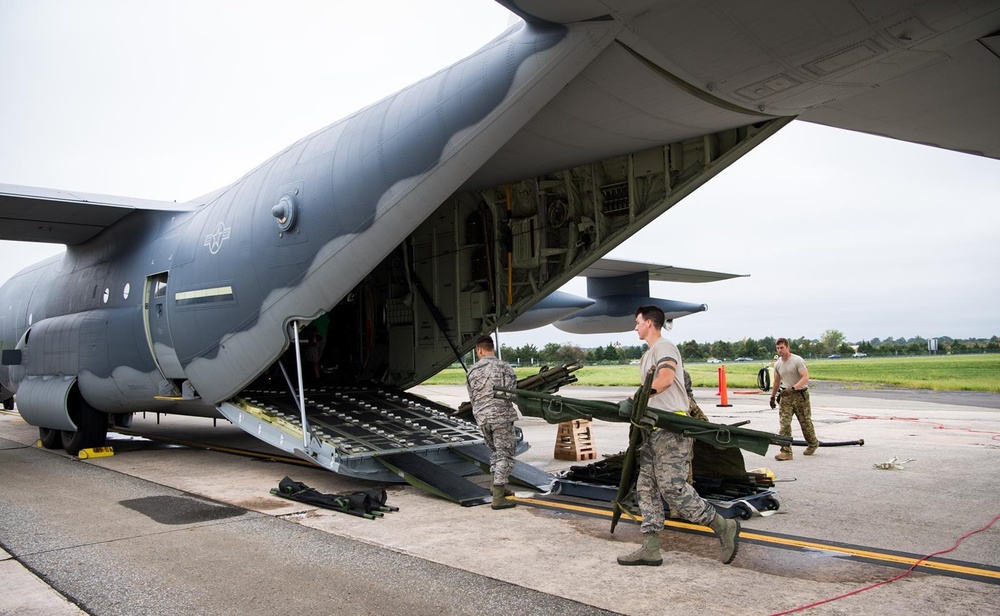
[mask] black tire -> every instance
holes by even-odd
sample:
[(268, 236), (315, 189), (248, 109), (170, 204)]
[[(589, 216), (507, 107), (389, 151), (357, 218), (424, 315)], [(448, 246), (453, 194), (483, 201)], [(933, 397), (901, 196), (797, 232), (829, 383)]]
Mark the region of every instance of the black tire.
[(42, 445), (46, 449), (57, 449), (62, 447), (61, 431), (56, 429), (44, 428), (39, 428), (39, 439)]
[(71, 417), (79, 429), (75, 431), (61, 431), (61, 438), (62, 447), (67, 453), (73, 456), (78, 455), (81, 449), (99, 447), (103, 447), (106, 443), (108, 420), (109, 416), (93, 408), (77, 395), (72, 397)]
[(780, 509), (780, 502), (776, 498), (772, 497), (768, 497), (765, 502), (767, 510), (772, 510), (776, 511)]
[(14, 408), (14, 399), (15, 398), (11, 397), (9, 398), (4, 400), (3, 403), (3, 408), (6, 410), (13, 410)]
[(762, 392), (768, 392), (771, 388), (771, 383), (770, 372), (767, 367), (763, 367), (765, 368), (760, 369), (757, 376), (758, 387), (760, 388)]

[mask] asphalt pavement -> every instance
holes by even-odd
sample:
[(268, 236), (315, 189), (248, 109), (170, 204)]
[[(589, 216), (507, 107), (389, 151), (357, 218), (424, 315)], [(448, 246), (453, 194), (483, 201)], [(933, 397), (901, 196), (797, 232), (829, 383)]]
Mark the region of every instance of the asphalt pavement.
[[(960, 395), (829, 389), (819, 386), (812, 391), (814, 421), (821, 441), (864, 440), (865, 446), (822, 448), (815, 455), (784, 462), (744, 452), (747, 469), (765, 467), (775, 472), (779, 511), (743, 521), (744, 539), (735, 562), (727, 567), (715, 559), (717, 540), (704, 530), (673, 522), (663, 533), (664, 563), (661, 567), (619, 567), (614, 557), (633, 549), (640, 539), (637, 526), (625, 520), (612, 535), (604, 504), (519, 492), (520, 506), (497, 512), (483, 506), (464, 508), (402, 484), (385, 486), (395, 511), (378, 520), (366, 520), (281, 499), (268, 493), (285, 475), (331, 494), (374, 487), (316, 468), (275, 461), (277, 453), (226, 422), (168, 416), (137, 418), (134, 430), (160, 440), (115, 436), (113, 456), (82, 460), (31, 446), (38, 434), (15, 414), (0, 414), (0, 587), (0, 614), (262, 614), (266, 613), (551, 614), (625, 613), (773, 614), (823, 602), (804, 613), (881, 615), (891, 612), (988, 614), (1000, 604), (1000, 522), (990, 524), (1000, 513), (1000, 396), (977, 397), (974, 403)], [(776, 431), (777, 416), (761, 393), (730, 390), (725, 408), (713, 390), (698, 390), (695, 396), (712, 421), (732, 423), (749, 419), (751, 428)], [(552, 459), (557, 427), (528, 417), (518, 422), (532, 448), (518, 458), (550, 472), (581, 463)], [(600, 456), (623, 451), (628, 439), (625, 425), (593, 422), (593, 443)], [(618, 400), (633, 389), (566, 387), (560, 394), (576, 398)], [(420, 387), (415, 392), (454, 407), (463, 400), (463, 387)], [(929, 560), (940, 568), (922, 567), (888, 584), (921, 556), (952, 549)], [(167, 443), (209, 443), (215, 450)], [(232, 450), (256, 450), (257, 458), (227, 452)], [(897, 469), (876, 468), (895, 458)]]

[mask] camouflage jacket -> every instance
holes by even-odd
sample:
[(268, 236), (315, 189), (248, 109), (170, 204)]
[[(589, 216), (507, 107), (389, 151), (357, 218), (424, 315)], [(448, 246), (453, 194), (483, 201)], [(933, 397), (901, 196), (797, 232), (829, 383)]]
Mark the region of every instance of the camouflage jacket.
[(510, 365), (492, 355), (487, 355), (478, 361), (469, 369), (467, 377), (467, 386), (475, 418), (480, 423), (487, 421), (516, 421), (517, 415), (512, 403), (507, 400), (493, 398), (494, 387), (512, 388), (516, 387), (517, 378)]

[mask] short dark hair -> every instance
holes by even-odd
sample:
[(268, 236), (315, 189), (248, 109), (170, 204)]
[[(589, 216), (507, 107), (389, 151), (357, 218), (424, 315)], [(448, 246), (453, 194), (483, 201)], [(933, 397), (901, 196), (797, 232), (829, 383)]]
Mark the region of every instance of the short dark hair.
[(483, 336), (478, 339), (476, 343), (476, 347), (491, 352), (495, 350), (495, 346), (492, 337), (488, 336)]
[(652, 321), (655, 326), (658, 329), (662, 328), (665, 321), (665, 315), (662, 309), (654, 305), (647, 305), (643, 306), (639, 306), (635, 312), (635, 316), (642, 316), (643, 319)]
[(787, 339), (783, 337), (781, 337), (776, 340), (776, 346), (782, 344), (790, 348), (790, 345)]

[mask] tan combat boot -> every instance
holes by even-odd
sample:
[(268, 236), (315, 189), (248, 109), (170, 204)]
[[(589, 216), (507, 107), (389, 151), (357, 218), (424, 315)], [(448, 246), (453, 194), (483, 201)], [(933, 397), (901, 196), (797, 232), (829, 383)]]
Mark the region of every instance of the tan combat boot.
[(492, 485), (492, 501), (491, 508), (494, 510), (498, 510), (516, 507), (516, 503), (506, 498), (504, 485)]
[(720, 553), (720, 559), (723, 564), (730, 564), (734, 559), (738, 551), (739, 546), (738, 543), (741, 526), (737, 520), (724, 518), (717, 513), (715, 518), (709, 525), (719, 538), (721, 546)]
[(617, 557), (618, 564), (623, 565), (635, 565), (658, 566), (662, 564), (662, 559), (659, 547), (659, 535), (656, 533), (644, 533), (642, 546), (637, 550), (626, 555)]
[(775, 459), (779, 461), (788, 461), (793, 459), (793, 454), (789, 452), (781, 452), (775, 456)]
[(816, 451), (818, 447), (818, 445), (810, 445), (805, 449), (803, 453), (804, 455), (809, 456), (813, 455)]

